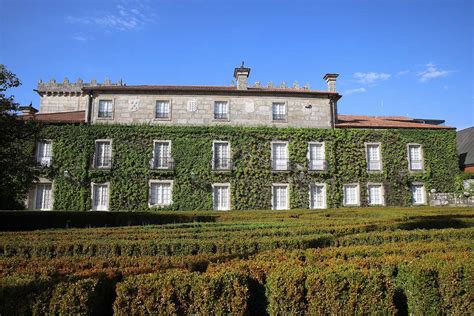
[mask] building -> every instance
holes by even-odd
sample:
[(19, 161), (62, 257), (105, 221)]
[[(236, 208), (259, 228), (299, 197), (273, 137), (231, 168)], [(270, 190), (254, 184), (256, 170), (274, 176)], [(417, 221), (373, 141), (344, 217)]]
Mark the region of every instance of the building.
[(460, 168), (464, 171), (470, 173), (474, 173), (474, 127), (470, 127), (464, 129), (457, 132), (457, 146), (459, 158)]
[(304, 208), (313, 209), (344, 206), (426, 205), (428, 189), (453, 190), (457, 161), (452, 146), (443, 146), (455, 143), (455, 131), (440, 120), (413, 119), (405, 117), (377, 117), (338, 114), (337, 103), (341, 97), (336, 88), (337, 74), (325, 74), (327, 89), (323, 91), (312, 90), (307, 86), (299, 86), (248, 84), (251, 69), (242, 65), (234, 70), (235, 85), (223, 86), (126, 85), (122, 82), (86, 83), (81, 80), (71, 83), (66, 79), (61, 83), (40, 81), (36, 90), (40, 97), (40, 112), (28, 106), (23, 108), (24, 119), (34, 119), (45, 123), (44, 139), (37, 141), (35, 154), (44, 176), (32, 188), (27, 203), (28, 209), (107, 210), (143, 210), (151, 208), (231, 210), (236, 209), (275, 209)]

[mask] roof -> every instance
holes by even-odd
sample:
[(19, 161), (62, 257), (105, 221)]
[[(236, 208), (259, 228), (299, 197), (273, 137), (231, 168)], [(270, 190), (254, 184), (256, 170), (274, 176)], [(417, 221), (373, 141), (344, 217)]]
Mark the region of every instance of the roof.
[(474, 127), (471, 127), (458, 131), (456, 136), (458, 153), (460, 157), (460, 162), (461, 166), (471, 165), (474, 164)]
[(430, 129), (454, 129), (453, 127), (443, 126), (444, 125), (429, 124), (425, 123), (421, 120), (402, 116), (373, 116), (351, 115), (346, 115), (338, 114), (337, 119), (336, 127), (339, 128), (401, 128)]
[(73, 111), (71, 112), (62, 112), (44, 113), (40, 113), (32, 115), (24, 115), (20, 117), (23, 119), (32, 119), (38, 121), (56, 123), (85, 123), (85, 111)]
[(341, 96), (338, 92), (311, 90), (303, 88), (285, 88), (253, 87), (249, 87), (245, 90), (240, 90), (233, 86), (200, 86), (150, 85), (121, 85), (119, 86), (87, 86), (82, 88), (83, 91), (114, 92), (131, 92), (135, 91), (140, 92), (169, 93), (177, 93), (208, 94), (226, 94), (249, 95), (281, 95), (306, 96), (312, 97), (319, 96), (333, 96), (339, 99)]

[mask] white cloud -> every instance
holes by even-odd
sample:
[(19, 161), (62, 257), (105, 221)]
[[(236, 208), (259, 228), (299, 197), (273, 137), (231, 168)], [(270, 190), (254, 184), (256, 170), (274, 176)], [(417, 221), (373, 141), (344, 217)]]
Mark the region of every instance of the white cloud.
[(106, 29), (111, 30), (127, 31), (141, 29), (147, 24), (152, 22), (155, 16), (151, 8), (139, 0), (136, 1), (124, 2), (113, 7), (110, 12), (104, 12), (100, 15), (72, 16), (67, 16), (67, 21), (74, 24), (93, 25)]
[(397, 76), (400, 76), (410, 73), (410, 70), (402, 70), (404, 71), (399, 71), (397, 74)]
[(419, 77), (419, 81), (422, 82), (426, 82), (429, 80), (436, 78), (445, 77), (454, 71), (448, 70), (441, 70), (437, 68), (435, 64), (431, 63), (425, 64), (426, 68), (425, 70), (418, 73), (417, 76)]
[(366, 89), (362, 87), (361, 88), (357, 88), (351, 89), (346, 90), (344, 94), (349, 95), (349, 94), (358, 93), (362, 93), (366, 92)]
[(360, 72), (356, 72), (353, 76), (359, 83), (366, 84), (371, 84), (377, 82), (386, 80), (390, 78), (391, 76), (390, 74), (382, 73), (370, 72), (364, 73)]
[(87, 42), (88, 40), (88, 38), (82, 35), (75, 35), (71, 37), (73, 38), (71, 39), (73, 39), (80, 42)]

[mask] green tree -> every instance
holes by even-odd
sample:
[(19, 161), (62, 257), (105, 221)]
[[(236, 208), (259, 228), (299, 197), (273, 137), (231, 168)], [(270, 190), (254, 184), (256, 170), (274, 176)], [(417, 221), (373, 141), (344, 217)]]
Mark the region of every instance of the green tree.
[(18, 78), (2, 64), (0, 64), (0, 209), (20, 209), (24, 207), (23, 202), (26, 196), (29, 187), (37, 174), (33, 154), (33, 145), (39, 130), (38, 125), (34, 122), (29, 120), (27, 121), (19, 119), (16, 113), (19, 107), (15, 101), (13, 95), (7, 96), (6, 93), (8, 89), (17, 87), (21, 84)]

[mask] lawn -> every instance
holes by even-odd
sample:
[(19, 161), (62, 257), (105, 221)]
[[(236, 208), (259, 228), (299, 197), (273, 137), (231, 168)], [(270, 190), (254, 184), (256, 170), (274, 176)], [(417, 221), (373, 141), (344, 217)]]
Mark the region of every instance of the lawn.
[(0, 315), (41, 313), (66, 314), (301, 314), (440, 314), (467, 314), (474, 310), (472, 286), (474, 282), (472, 251), (474, 232), (474, 210), (469, 208), (426, 208), (372, 208), (321, 210), (202, 212), (165, 212), (166, 216), (201, 215), (200, 221), (158, 225), (116, 227), (53, 229), (0, 233)]

